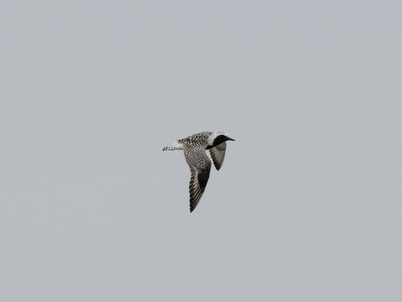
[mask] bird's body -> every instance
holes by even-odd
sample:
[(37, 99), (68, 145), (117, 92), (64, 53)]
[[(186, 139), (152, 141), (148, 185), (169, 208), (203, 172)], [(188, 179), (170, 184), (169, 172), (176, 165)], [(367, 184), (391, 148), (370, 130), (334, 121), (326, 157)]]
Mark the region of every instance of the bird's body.
[(205, 150), (209, 150), (215, 166), (218, 171), (221, 167), (224, 160), (226, 148), (226, 140), (234, 140), (229, 137), (227, 133), (221, 132), (202, 132), (193, 135), (186, 138), (177, 140), (177, 142), (162, 149), (164, 151), (183, 150), (184, 152), (185, 158), (190, 168), (191, 176), (189, 188), (190, 192), (190, 213), (194, 210), (198, 204), (205, 190), (209, 177), (211, 166), (211, 161), (206, 155)]

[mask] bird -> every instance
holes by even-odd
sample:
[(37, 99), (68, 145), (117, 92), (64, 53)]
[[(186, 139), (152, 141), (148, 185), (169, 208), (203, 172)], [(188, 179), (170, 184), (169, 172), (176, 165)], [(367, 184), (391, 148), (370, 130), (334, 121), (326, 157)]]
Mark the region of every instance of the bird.
[(176, 143), (163, 148), (162, 151), (166, 151), (183, 150), (186, 161), (190, 169), (191, 175), (189, 186), (190, 204), (190, 213), (194, 211), (198, 204), (204, 192), (209, 178), (211, 167), (211, 161), (206, 154), (205, 150), (209, 150), (211, 156), (215, 167), (218, 171), (221, 168), (225, 157), (226, 145), (226, 141), (235, 141), (227, 133), (220, 131), (215, 132), (203, 132), (192, 135), (182, 139), (178, 139)]

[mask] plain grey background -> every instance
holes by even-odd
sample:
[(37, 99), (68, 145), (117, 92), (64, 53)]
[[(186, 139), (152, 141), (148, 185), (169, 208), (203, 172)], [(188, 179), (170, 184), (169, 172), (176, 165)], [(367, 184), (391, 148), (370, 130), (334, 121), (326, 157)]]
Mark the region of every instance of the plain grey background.
[[(402, 143), (402, 1), (46, 1), (3, 1), (0, 10), (1, 37), (0, 96), (0, 164), (0, 301), (373, 301), (402, 301), (402, 165), (401, 161)], [(201, 131), (226, 131), (237, 141), (229, 142), (224, 165), (218, 173), (213, 167), (205, 194), (196, 210), (189, 214), (188, 187), (190, 173), (181, 151), (161, 152), (161, 148), (179, 139)]]

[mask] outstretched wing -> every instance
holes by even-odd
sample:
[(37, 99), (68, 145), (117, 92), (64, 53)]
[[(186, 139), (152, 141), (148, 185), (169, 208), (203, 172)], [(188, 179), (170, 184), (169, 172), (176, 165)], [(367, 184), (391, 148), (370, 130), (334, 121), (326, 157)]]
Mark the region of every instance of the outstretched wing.
[(184, 152), (186, 160), (190, 168), (191, 173), (191, 177), (189, 185), (190, 201), (190, 212), (192, 212), (197, 206), (205, 190), (209, 177), (211, 166), (211, 162), (209, 158), (205, 155), (205, 150), (200, 148), (194, 147), (185, 147)]
[(226, 146), (226, 142), (224, 142), (210, 149), (209, 150), (215, 166), (217, 170), (221, 170), (220, 169), (222, 166), (225, 156)]
[(209, 177), (210, 170), (210, 167), (200, 172), (196, 171), (195, 169), (191, 169), (191, 176), (189, 188), (190, 196), (190, 212), (192, 212), (197, 206), (205, 190)]

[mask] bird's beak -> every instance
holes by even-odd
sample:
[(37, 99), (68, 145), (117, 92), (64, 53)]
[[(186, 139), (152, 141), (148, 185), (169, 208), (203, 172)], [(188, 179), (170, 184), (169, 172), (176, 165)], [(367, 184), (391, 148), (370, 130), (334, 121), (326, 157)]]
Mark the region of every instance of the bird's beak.
[(227, 138), (227, 140), (235, 141), (235, 140), (231, 138)]

